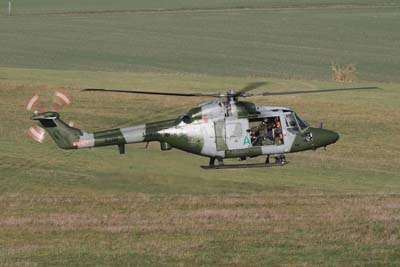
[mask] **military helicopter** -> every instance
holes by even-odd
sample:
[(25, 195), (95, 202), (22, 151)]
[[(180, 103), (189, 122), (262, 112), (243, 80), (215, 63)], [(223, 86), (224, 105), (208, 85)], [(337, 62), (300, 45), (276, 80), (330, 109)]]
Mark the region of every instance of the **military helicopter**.
[[(173, 119), (90, 133), (77, 128), (61, 120), (58, 111), (47, 111), (41, 112), (36, 109), (30, 119), (38, 121), (43, 129), (48, 133), (59, 147), (63, 149), (76, 149), (115, 145), (119, 147), (119, 154), (125, 154), (125, 144), (145, 142), (159, 142), (162, 150), (169, 150), (175, 148), (191, 153), (209, 158), (209, 164), (201, 167), (205, 169), (219, 169), (282, 166), (288, 163), (284, 154), (321, 148), (337, 142), (339, 134), (331, 130), (323, 129), (322, 125), (318, 128), (312, 127), (294, 111), (290, 108), (274, 106), (261, 106), (251, 102), (239, 101), (239, 98), (262, 96), (275, 96), (299, 94), (321, 93), (342, 91), (379, 89), (375, 87), (340, 88), (330, 89), (252, 93), (249, 92), (261, 86), (266, 82), (256, 82), (250, 84), (238, 91), (230, 90), (225, 93), (182, 93), (111, 89), (89, 88), (80, 91), (85, 92), (98, 92), (140, 94), (185, 97), (213, 97), (219, 99), (200, 104), (187, 112)], [(223, 160), (227, 158), (236, 158), (243, 160), (263, 155), (267, 156), (264, 163), (240, 164), (224, 164)], [(66, 103), (66, 99), (61, 97), (61, 102)], [(274, 157), (274, 162), (270, 162), (270, 157)]]

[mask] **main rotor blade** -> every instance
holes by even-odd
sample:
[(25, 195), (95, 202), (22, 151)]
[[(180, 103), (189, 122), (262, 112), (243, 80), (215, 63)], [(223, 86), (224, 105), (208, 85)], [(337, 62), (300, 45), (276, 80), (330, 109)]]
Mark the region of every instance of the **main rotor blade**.
[(155, 95), (177, 96), (194, 97), (200, 97), (204, 96), (211, 97), (218, 97), (220, 96), (219, 92), (218, 94), (212, 93), (206, 94), (208, 93), (184, 93), (164, 92), (144, 91), (131, 90), (111, 89), (90, 88), (85, 88), (87, 89), (83, 89), (80, 91), (90, 91), (107, 92), (128, 93), (140, 94)]
[(356, 88), (339, 88), (327, 89), (311, 90), (291, 91), (271, 92), (267, 92), (256, 94), (248, 94), (248, 96), (266, 96), (283, 95), (300, 94), (317, 93), (321, 93), (338, 91), (342, 91), (359, 90), (366, 90), (381, 89), (378, 87), (358, 87)]
[(252, 83), (251, 83), (246, 86), (237, 92), (238, 95), (245, 93), (260, 87), (266, 84), (266, 82), (254, 82)]

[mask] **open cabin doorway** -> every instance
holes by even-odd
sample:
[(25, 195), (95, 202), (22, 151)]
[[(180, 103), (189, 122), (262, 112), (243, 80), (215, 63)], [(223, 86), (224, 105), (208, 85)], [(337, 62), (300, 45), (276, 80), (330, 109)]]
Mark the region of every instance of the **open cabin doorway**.
[(248, 131), (250, 136), (252, 146), (264, 146), (275, 145), (279, 146), (284, 144), (284, 141), (281, 121), (279, 116), (273, 116), (269, 117), (259, 118), (249, 120), (249, 127)]

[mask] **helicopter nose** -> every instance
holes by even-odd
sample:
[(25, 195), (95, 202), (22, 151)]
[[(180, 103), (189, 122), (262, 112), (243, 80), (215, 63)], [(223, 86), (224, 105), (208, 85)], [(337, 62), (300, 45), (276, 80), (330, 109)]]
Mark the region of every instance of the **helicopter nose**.
[(321, 147), (329, 145), (337, 142), (339, 138), (339, 134), (333, 131), (325, 129), (318, 128), (314, 128), (313, 130), (314, 138), (314, 143), (315, 147)]
[(329, 144), (332, 144), (337, 142), (339, 138), (339, 134), (336, 132), (328, 130), (326, 131), (329, 131), (328, 136)]

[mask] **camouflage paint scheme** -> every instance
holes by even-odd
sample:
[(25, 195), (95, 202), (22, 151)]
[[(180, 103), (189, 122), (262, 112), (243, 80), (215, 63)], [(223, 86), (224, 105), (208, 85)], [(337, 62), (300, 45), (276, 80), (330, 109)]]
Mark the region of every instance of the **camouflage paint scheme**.
[[(326, 129), (307, 127), (294, 129), (287, 121), (287, 117), (296, 115), (292, 110), (282, 107), (259, 106), (251, 102), (230, 100), (230, 102), (216, 101), (211, 101), (203, 103), (175, 119), (162, 121), (122, 128), (113, 129), (91, 133), (72, 127), (63, 122), (57, 112), (46, 112), (32, 115), (32, 119), (40, 122), (41, 126), (45, 129), (60, 148), (67, 149), (75, 149), (155, 141), (160, 142), (162, 151), (176, 148), (191, 153), (207, 157), (220, 159), (227, 158), (238, 158), (254, 157), (262, 155), (279, 155), (324, 147), (337, 141), (340, 136), (336, 133)], [(250, 126), (249, 122), (256, 120), (262, 121), (265, 117), (280, 117), (284, 143), (277, 146), (273, 144), (253, 146), (250, 141), (249, 131)], [(298, 127), (300, 122), (296, 120)]]

